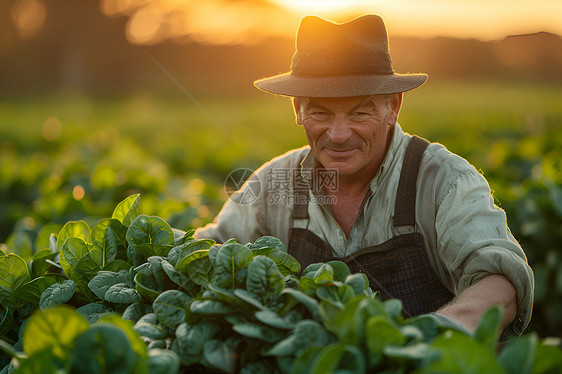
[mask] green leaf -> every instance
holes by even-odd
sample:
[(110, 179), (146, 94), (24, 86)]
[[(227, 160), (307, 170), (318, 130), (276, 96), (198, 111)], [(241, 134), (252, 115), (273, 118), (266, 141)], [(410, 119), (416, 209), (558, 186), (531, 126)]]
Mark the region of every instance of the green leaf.
[(23, 350), (30, 356), (50, 348), (55, 356), (63, 360), (67, 358), (69, 349), (74, 345), (75, 338), (90, 327), (87, 321), (75, 311), (68, 307), (64, 306), (60, 306), (46, 310), (35, 312), (27, 324), (23, 336)]
[(48, 287), (41, 295), (39, 303), (39, 307), (43, 310), (55, 307), (66, 302), (71, 299), (74, 294), (76, 290), (76, 284), (73, 280), (65, 280), (62, 284), (58, 283), (55, 283)]
[(158, 297), (161, 291), (156, 282), (153, 278), (142, 273), (137, 273), (134, 278), (135, 288), (139, 294), (151, 301), (151, 302)]
[(287, 251), (284, 245), (281, 241), (281, 240), (275, 237), (271, 236), (263, 236), (259, 238), (256, 241), (249, 246), (252, 250), (256, 249), (256, 250), (265, 248), (269, 248), (279, 250), (286, 252), (288, 252)]
[(264, 305), (267, 305), (269, 300), (272, 300), (285, 286), (284, 277), (279, 271), (274, 261), (267, 257), (257, 255), (248, 267), (248, 276), (246, 282), (246, 289), (250, 292), (257, 296)]
[[(61, 369), (60, 366), (60, 360), (54, 357), (52, 353), (49, 349), (43, 350), (45, 351), (38, 352), (24, 360), (18, 360), (18, 364), (17, 370), (12, 371), (15, 373), (22, 374), (34, 374), (38, 373), (45, 374), (59, 374)], [(13, 366), (10, 369), (7, 365), (1, 373), (6, 374), (11, 373)]]
[(208, 250), (203, 250), (194, 252), (184, 258), (176, 264), (176, 269), (185, 275), (188, 275), (192, 282), (200, 286), (205, 287), (211, 282), (211, 263), (209, 259)]
[[(229, 305), (242, 312), (252, 312), (256, 310), (255, 304), (259, 304), (259, 302), (252, 303), (252, 302), (249, 303), (244, 299), (235, 294), (235, 291), (239, 291), (237, 290), (228, 290), (213, 286), (209, 284), (208, 289), (213, 292), (214, 292), (217, 298), (221, 301)], [(260, 305), (257, 309), (261, 309), (264, 307)], [(243, 292), (246, 290), (239, 290)]]
[(364, 273), (354, 273), (356, 274), (351, 274), (346, 277), (344, 283), (349, 286), (352, 287), (356, 295), (360, 295), (364, 293), (364, 292), (369, 286), (369, 281), (367, 275)]
[(164, 271), (171, 281), (183, 288), (189, 296), (194, 297), (196, 296), (200, 289), (200, 287), (193, 282), (190, 278), (184, 275), (180, 272), (171, 264), (168, 261), (164, 260), (161, 263), (161, 267), (163, 271)]
[(490, 350), (495, 352), (495, 350), (499, 335), (499, 329), (504, 314), (503, 307), (496, 305), (488, 309), (483, 315), (473, 334), (474, 339)]
[(205, 343), (214, 337), (222, 328), (218, 325), (208, 320), (204, 320), (197, 324), (192, 326), (185, 323), (180, 324), (177, 328), (175, 334), (182, 351), (189, 355), (195, 356), (202, 353)]
[[(450, 360), (456, 355), (456, 351), (451, 359), (449, 356), (445, 361), (441, 362), (442, 356), (439, 350), (433, 349), (429, 344), (422, 342), (404, 346), (388, 345), (383, 348), (383, 354), (389, 357), (410, 361), (416, 366), (425, 365), (425, 362), (433, 362), (435, 366), (431, 365), (427, 367), (431, 369), (426, 372), (431, 373), (435, 370), (439, 373), (459, 373), (471, 372), (469, 371), (458, 371), (460, 366), (456, 364), (454, 366), (450, 366)], [(445, 371), (439, 371), (441, 368), (440, 364), (447, 369), (441, 369)], [(475, 371), (475, 373), (479, 373), (479, 371)]]
[(218, 340), (213, 339), (205, 343), (203, 351), (203, 355), (205, 359), (212, 367), (223, 371), (227, 373), (234, 373), (236, 368), (236, 359), (237, 355), (235, 351), (230, 347), (224, 343)]
[(320, 312), (319, 305), (318, 301), (311, 297), (306, 295), (302, 292), (298, 290), (286, 288), (280, 293), (289, 295), (297, 301), (305, 306), (309, 310), (312, 315), (313, 319), (320, 320), (321, 317)]
[(167, 278), (161, 264), (164, 258), (160, 256), (150, 256), (147, 260), (152, 275), (159, 285), (163, 288), (169, 288), (167, 282)]
[(41, 298), (41, 294), (50, 286), (56, 283), (56, 279), (49, 277), (38, 277), (26, 283), (16, 290), (15, 295), (17, 299), (35, 304), (39, 304)]
[(156, 348), (148, 351), (148, 369), (150, 374), (177, 374), (179, 371), (181, 360), (175, 352), (165, 349), (160, 349)]
[(301, 373), (306, 374), (310, 374), (312, 373), (311, 369), (313, 364), (316, 360), (319, 354), (323, 351), (324, 347), (312, 347), (301, 352), (296, 358), (293, 363), (291, 374), (299, 374)]
[(0, 298), (11, 298), (15, 293), (18, 288), (31, 280), (27, 265), (25, 261), (19, 256), (11, 253), (3, 256), (0, 255)]
[(369, 360), (372, 365), (374, 365), (379, 361), (382, 356), (384, 348), (388, 346), (395, 345), (400, 346), (405, 344), (406, 340), (399, 330), (394, 326), (383, 316), (373, 316), (367, 320), (365, 327), (366, 341), (369, 354)]
[(246, 304), (252, 307), (253, 310), (257, 309), (258, 310), (263, 310), (265, 307), (257, 298), (255, 295), (244, 289), (234, 289), (234, 294), (238, 299), (242, 301)]
[(118, 273), (105, 271), (100, 271), (92, 278), (88, 284), (89, 289), (97, 296), (102, 300), (106, 300), (105, 295), (108, 289), (114, 285), (120, 283), (125, 283), (132, 287), (130, 279), (129, 273), (123, 270)]
[(119, 221), (126, 226), (130, 226), (134, 220), (138, 217), (139, 213), (140, 198), (140, 194), (135, 194), (128, 197), (119, 203), (114, 210), (111, 218)]
[(344, 282), (347, 276), (351, 275), (350, 269), (349, 268), (344, 262), (337, 260), (333, 260), (326, 263), (331, 266), (333, 270), (333, 277), (334, 281)]
[(207, 250), (217, 243), (213, 240), (207, 239), (201, 239), (199, 240), (193, 240), (183, 245), (179, 246), (179, 259), (180, 261), (185, 257), (194, 252), (203, 250)]
[(119, 258), (124, 259), (126, 258), (126, 251), (128, 244), (126, 240), (126, 236), (127, 228), (117, 220), (113, 219), (106, 219), (99, 222), (93, 229), (91, 235), (93, 246), (99, 250), (102, 255), (102, 261), (100, 265), (102, 268), (117, 258), (119, 253)]
[(111, 262), (101, 269), (101, 270), (105, 271), (114, 272), (119, 272), (123, 270), (128, 272), (131, 267), (131, 264), (126, 261), (116, 259)]
[(334, 271), (332, 267), (328, 264), (323, 264), (317, 271), (314, 275), (313, 278), (315, 284), (320, 285), (324, 285), (328, 284), (333, 283), (334, 279)]
[(175, 237), (174, 243), (174, 247), (180, 246), (189, 242), (196, 239), (193, 236), (195, 229), (191, 229), (185, 232), (181, 231), (182, 230), (173, 229)]
[(186, 311), (190, 303), (193, 299), (181, 291), (173, 290), (167, 290), (158, 296), (153, 303), (154, 312), (161, 323), (169, 327), (175, 328), (181, 323), (185, 321), (186, 315)]
[(122, 318), (131, 321), (135, 323), (143, 316), (149, 313), (153, 313), (152, 305), (138, 303), (134, 303), (129, 305), (123, 313)]
[[(104, 323), (113, 325), (119, 328), (127, 337), (132, 348), (137, 354), (140, 358), (147, 358), (146, 344), (140, 339), (140, 335), (134, 330), (134, 324), (129, 320), (122, 319), (120, 315), (114, 314), (110, 314), (103, 316), (99, 319), (99, 323)], [(135, 367), (135, 373), (136, 373), (141, 371), (139, 367)]]
[(30, 262), (31, 276), (34, 277), (39, 277), (43, 275), (48, 272), (52, 265), (46, 261), (48, 260), (52, 260), (56, 257), (57, 253), (52, 253), (49, 248), (43, 248), (34, 254)]
[(90, 242), (91, 236), (91, 231), (87, 223), (83, 221), (68, 221), (63, 227), (60, 231), (57, 236), (57, 250), (59, 251), (62, 249), (63, 245), (68, 238), (77, 238), (87, 243)]
[(383, 302), (383, 307), (389, 318), (397, 320), (401, 320), (402, 302), (398, 299), (390, 299)]
[(319, 286), (320, 285), (316, 284), (312, 278), (302, 276), (298, 283), (298, 285), (299, 290), (300, 290), (307, 295), (312, 297), (316, 296), (316, 291), (318, 290)]
[(149, 338), (153, 340), (158, 340), (165, 339), (168, 335), (168, 329), (161, 326), (157, 325), (158, 320), (155, 314), (149, 313), (140, 318), (135, 324), (133, 328), (140, 335)]
[(562, 350), (558, 347), (550, 345), (542, 344), (538, 344), (535, 355), (535, 361), (533, 366), (532, 373), (535, 374), (562, 373)]
[(130, 225), (126, 235), (126, 238), (129, 244), (135, 245), (152, 244), (159, 246), (168, 246), (171, 248), (174, 242), (174, 235), (170, 226), (162, 218), (154, 216), (150, 217), (144, 215), (140, 215)]
[[(423, 343), (419, 343), (415, 346), (397, 347), (391, 346), (385, 348), (384, 353), (395, 357), (401, 357), (412, 360), (429, 363), (424, 365), (424, 372), (433, 373), (437, 372), (446, 373), (506, 373), (496, 360), (493, 353), (486, 347), (476, 342), (466, 335), (462, 333), (451, 330), (436, 338), (428, 349), (424, 348), (428, 346)], [(419, 346), (419, 350), (413, 350)]]
[(200, 314), (217, 315), (229, 314), (237, 312), (236, 308), (217, 300), (199, 298), (192, 301), (189, 308), (192, 313)]
[(77, 267), (79, 260), (89, 253), (89, 248), (85, 241), (78, 237), (69, 237), (64, 243), (61, 248), (60, 256), (59, 260), (65, 274), (70, 274), (71, 269)]
[(109, 324), (96, 324), (86, 331), (77, 337), (72, 352), (72, 371), (88, 374), (112, 372), (116, 372), (127, 373), (132, 372), (139, 358), (135, 351), (133, 350), (127, 337), (124, 332), (117, 327)]
[(535, 353), (537, 348), (538, 340), (536, 333), (532, 333), (527, 335), (523, 336), (518, 339), (509, 341), (499, 354), (498, 359), (499, 364), (504, 368), (507, 374), (531, 374), (535, 360)]
[(130, 287), (127, 283), (118, 283), (108, 288), (104, 296), (106, 300), (113, 303), (128, 304), (134, 303), (140, 301), (141, 297), (139, 293), (135, 289)]
[(338, 369), (344, 371), (355, 373), (365, 373), (366, 367), (364, 357), (360, 349), (353, 345), (348, 345), (341, 343), (336, 343), (324, 348), (316, 357), (311, 368), (311, 374), (320, 374), (336, 372)]
[(240, 271), (246, 269), (253, 260), (253, 256), (250, 249), (245, 246), (238, 243), (231, 243), (222, 246), (217, 255), (212, 282), (216, 286), (224, 288), (229, 288), (233, 289), (238, 288), (243, 288), (246, 280), (243, 274), (247, 273)]
[(241, 323), (233, 325), (233, 330), (243, 336), (250, 338), (258, 339), (264, 341), (268, 343), (275, 343), (282, 339), (285, 335), (285, 334), (271, 327), (249, 322), (245, 323)]
[(319, 299), (332, 302), (342, 307), (342, 308), (353, 299), (355, 298), (355, 293), (351, 287), (346, 285), (343, 285), (339, 287), (333, 286), (327, 286), (321, 287), (317, 289), (316, 293)]
[(298, 321), (295, 314), (291, 314), (288, 316), (282, 317), (277, 313), (273, 311), (267, 309), (255, 312), (255, 317), (261, 322), (269, 326), (281, 329), (293, 329)]
[(171, 245), (164, 245), (158, 244), (148, 243), (146, 244), (138, 244), (134, 246), (138, 253), (144, 257), (144, 258), (148, 258), (154, 256), (167, 256), (172, 247)]
[(100, 318), (105, 316), (113, 312), (112, 309), (105, 305), (97, 303), (90, 303), (80, 307), (75, 311), (77, 312), (89, 322), (87, 323), (93, 324), (97, 322)]

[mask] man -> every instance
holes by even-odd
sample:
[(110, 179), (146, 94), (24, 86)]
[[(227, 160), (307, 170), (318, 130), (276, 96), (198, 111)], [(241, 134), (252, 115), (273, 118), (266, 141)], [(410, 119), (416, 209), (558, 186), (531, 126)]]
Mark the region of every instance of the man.
[(451, 153), (444, 147), (404, 133), (397, 121), (404, 92), (417, 88), (427, 80), (426, 74), (395, 74), (392, 68), (385, 25), (379, 16), (367, 15), (339, 25), (311, 15), (303, 19), (297, 33), (296, 48), (290, 72), (256, 81), (255, 85), (266, 92), (292, 97), (297, 123), (304, 128), (310, 146), (288, 152), (263, 165), (232, 199), (226, 203), (214, 223), (198, 230), (195, 236), (223, 242), (234, 236), (239, 242), (250, 242), (263, 235), (279, 237), (304, 268), (311, 263), (336, 259), (344, 260), (354, 272), (363, 271), (368, 275), (372, 289), (380, 291), (382, 299), (396, 297), (403, 301), (405, 317), (436, 311), (472, 332), (484, 311), (494, 304), (503, 305), (505, 312), (501, 327), (508, 333), (520, 334), (530, 321), (533, 293), (533, 275), (522, 250), (507, 228), (505, 213), (495, 205), (487, 181), (467, 161)]

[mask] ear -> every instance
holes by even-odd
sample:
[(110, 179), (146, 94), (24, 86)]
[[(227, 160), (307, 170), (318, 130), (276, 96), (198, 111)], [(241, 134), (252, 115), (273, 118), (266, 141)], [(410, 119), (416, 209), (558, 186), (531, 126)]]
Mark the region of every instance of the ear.
[(302, 104), (298, 97), (293, 97), (293, 106), (295, 114), (296, 123), (300, 126), (302, 126), (302, 121), (301, 106)]
[(394, 126), (398, 119), (398, 116), (402, 105), (403, 97), (403, 93), (397, 93), (393, 94), (390, 100), (389, 104), (391, 112), (389, 118), (388, 125), (390, 126)]

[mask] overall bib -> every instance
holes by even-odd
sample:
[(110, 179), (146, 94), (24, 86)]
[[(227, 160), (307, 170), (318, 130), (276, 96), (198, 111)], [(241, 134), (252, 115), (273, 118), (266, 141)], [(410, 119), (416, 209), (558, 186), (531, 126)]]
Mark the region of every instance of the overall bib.
[[(422, 156), (429, 143), (425, 140), (414, 136), (408, 145), (402, 167), (395, 204), (394, 227), (409, 226), (414, 228), (413, 232), (397, 235), (381, 244), (364, 248), (348, 256), (341, 258), (334, 257), (332, 248), (315, 234), (305, 229), (292, 227), (289, 237), (289, 253), (299, 261), (303, 269), (313, 263), (337, 260), (345, 262), (353, 273), (362, 272), (367, 275), (372, 291), (379, 291), (382, 300), (393, 298), (401, 299), (403, 306), (402, 314), (405, 318), (435, 311), (453, 299), (454, 295), (441, 283), (430, 265), (422, 234), (416, 231), (415, 215), (416, 183)], [(308, 192), (295, 188), (295, 203), (292, 219), (294, 227), (294, 219), (308, 219)], [(295, 179), (295, 185), (300, 182)]]

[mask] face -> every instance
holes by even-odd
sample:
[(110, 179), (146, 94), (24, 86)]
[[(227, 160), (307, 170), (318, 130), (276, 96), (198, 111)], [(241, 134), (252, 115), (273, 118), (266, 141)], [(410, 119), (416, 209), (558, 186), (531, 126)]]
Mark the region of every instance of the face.
[(317, 160), (326, 168), (337, 169), (340, 177), (351, 176), (370, 178), (374, 176), (385, 156), (398, 115), (402, 100), (402, 94), (395, 94), (386, 99), (381, 95), (365, 97), (331, 98), (295, 98), (294, 102), (296, 115), (298, 124), (304, 127), (308, 140)]

